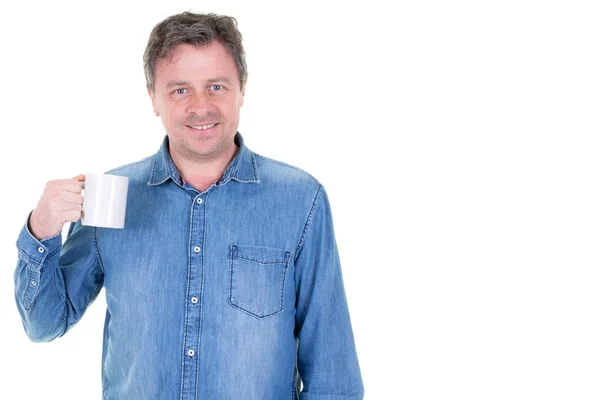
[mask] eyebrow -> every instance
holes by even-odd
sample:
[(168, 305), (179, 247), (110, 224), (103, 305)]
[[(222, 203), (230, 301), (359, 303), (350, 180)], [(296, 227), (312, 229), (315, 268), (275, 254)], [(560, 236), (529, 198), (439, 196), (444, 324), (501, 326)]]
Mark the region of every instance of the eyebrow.
[[(230, 85), (231, 81), (226, 77), (221, 76), (223, 77), (219, 77), (208, 79), (206, 83), (211, 84), (222, 82)], [(172, 87), (189, 85), (191, 83), (188, 81), (171, 81), (164, 87), (168, 89)]]
[(184, 81), (171, 81), (164, 87), (169, 88), (176, 86), (181, 86), (186, 85), (190, 82)]
[(210, 83), (214, 83), (223, 82), (229, 84), (231, 83), (229, 79), (226, 77), (218, 77), (210, 79), (206, 82)]

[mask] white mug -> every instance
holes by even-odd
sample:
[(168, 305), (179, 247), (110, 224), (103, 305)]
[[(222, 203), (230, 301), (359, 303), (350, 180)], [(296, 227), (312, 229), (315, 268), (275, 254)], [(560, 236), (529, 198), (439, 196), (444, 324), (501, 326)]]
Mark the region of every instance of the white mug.
[(88, 173), (83, 184), (84, 194), (82, 225), (100, 227), (124, 229), (128, 187), (128, 177), (106, 174)]

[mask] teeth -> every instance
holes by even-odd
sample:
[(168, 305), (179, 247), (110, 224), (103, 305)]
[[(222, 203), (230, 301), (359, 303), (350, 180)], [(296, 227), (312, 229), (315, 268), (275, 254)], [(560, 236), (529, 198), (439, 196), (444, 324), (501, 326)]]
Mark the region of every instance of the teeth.
[(191, 126), (187, 125), (190, 127), (197, 130), (205, 130), (213, 127), (217, 124), (215, 123), (213, 124), (202, 126)]

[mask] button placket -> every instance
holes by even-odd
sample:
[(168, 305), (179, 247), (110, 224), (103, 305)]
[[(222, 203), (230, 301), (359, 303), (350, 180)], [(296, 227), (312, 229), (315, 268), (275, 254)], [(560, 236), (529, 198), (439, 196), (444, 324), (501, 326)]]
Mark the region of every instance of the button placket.
[(202, 322), (201, 318), (202, 304), (201, 299), (203, 287), (202, 286), (204, 271), (203, 243), (204, 233), (204, 222), (205, 214), (204, 199), (198, 196), (192, 199), (191, 206), (190, 233), (188, 245), (189, 252), (188, 273), (188, 285), (184, 331), (185, 332), (184, 341), (184, 360), (182, 374), (188, 378), (183, 381), (182, 387), (183, 399), (192, 399), (196, 390), (198, 368), (197, 368), (201, 346), (200, 343), (200, 333), (202, 329)]

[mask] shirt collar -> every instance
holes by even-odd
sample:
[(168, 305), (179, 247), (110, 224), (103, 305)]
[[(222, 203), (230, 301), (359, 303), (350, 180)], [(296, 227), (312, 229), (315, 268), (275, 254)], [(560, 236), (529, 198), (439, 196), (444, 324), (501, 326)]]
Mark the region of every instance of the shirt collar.
[[(254, 154), (245, 144), (241, 134), (237, 132), (234, 138), (234, 142), (239, 146), (238, 150), (235, 156), (228, 166), (220, 179), (218, 180), (217, 185), (222, 185), (232, 179), (244, 183), (254, 182), (255, 183), (260, 183), (256, 160)], [(170, 178), (178, 185), (183, 187), (183, 182), (175, 164), (172, 159), (169, 152), (169, 140), (166, 134), (160, 148), (153, 158), (150, 176), (147, 184), (152, 186), (161, 184), (165, 182)]]

